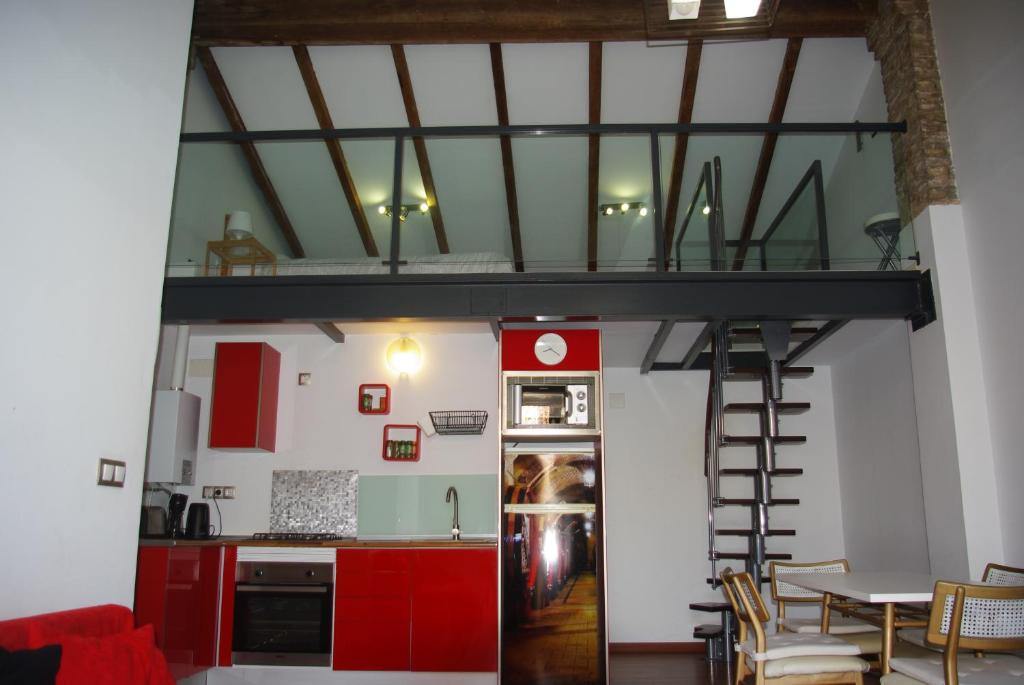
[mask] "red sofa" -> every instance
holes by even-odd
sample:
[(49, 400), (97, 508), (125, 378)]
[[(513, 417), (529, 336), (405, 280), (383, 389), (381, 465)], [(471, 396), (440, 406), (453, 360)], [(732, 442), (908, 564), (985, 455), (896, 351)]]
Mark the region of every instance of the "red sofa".
[(56, 679), (57, 685), (117, 685), (126, 684), (173, 685), (174, 681), (161, 652), (155, 646), (152, 625), (135, 628), (132, 611), (126, 607), (110, 604), (0, 621), (0, 646), (9, 651), (33, 649), (55, 644), (61, 645), (60, 664)]

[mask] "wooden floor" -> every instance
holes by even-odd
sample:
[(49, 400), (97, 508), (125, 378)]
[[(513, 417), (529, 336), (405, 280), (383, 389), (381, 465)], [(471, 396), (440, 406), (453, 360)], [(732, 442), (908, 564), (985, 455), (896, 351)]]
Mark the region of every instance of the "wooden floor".
[[(609, 671), (611, 685), (729, 685), (734, 675), (724, 662), (707, 662), (701, 654), (615, 654), (610, 656)], [(878, 678), (870, 674), (865, 675), (865, 685), (878, 685)], [(750, 683), (754, 679), (750, 678), (746, 681)]]

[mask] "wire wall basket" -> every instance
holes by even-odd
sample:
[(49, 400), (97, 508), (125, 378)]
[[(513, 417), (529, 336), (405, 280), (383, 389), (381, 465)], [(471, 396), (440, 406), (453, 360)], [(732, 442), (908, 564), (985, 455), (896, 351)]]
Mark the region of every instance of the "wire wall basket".
[(444, 435), (477, 435), (482, 434), (487, 422), (488, 412), (480, 410), (448, 410), (444, 411), (429, 411), (430, 418), (437, 433)]

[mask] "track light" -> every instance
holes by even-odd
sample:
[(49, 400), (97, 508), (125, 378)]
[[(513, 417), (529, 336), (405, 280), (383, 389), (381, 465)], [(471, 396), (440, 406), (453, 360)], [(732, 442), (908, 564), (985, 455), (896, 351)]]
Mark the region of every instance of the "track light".
[[(428, 213), (429, 209), (428, 203), (424, 201), (418, 204), (404, 204), (399, 206), (399, 219), (404, 223), (411, 212), (418, 212), (424, 215)], [(380, 205), (377, 210), (378, 214), (384, 216), (391, 217), (393, 213), (393, 207), (390, 205)]]
[(600, 205), (598, 209), (599, 215), (610, 216), (617, 212), (624, 215), (631, 211), (635, 211), (640, 217), (646, 217), (650, 211), (643, 202), (624, 202), (623, 203), (607, 204)]

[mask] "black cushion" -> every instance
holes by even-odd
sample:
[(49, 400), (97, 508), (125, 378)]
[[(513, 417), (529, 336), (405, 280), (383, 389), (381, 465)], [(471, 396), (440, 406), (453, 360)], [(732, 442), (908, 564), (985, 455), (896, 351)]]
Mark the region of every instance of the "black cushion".
[(61, 645), (49, 645), (36, 649), (9, 651), (0, 646), (0, 685), (54, 685), (61, 660)]

